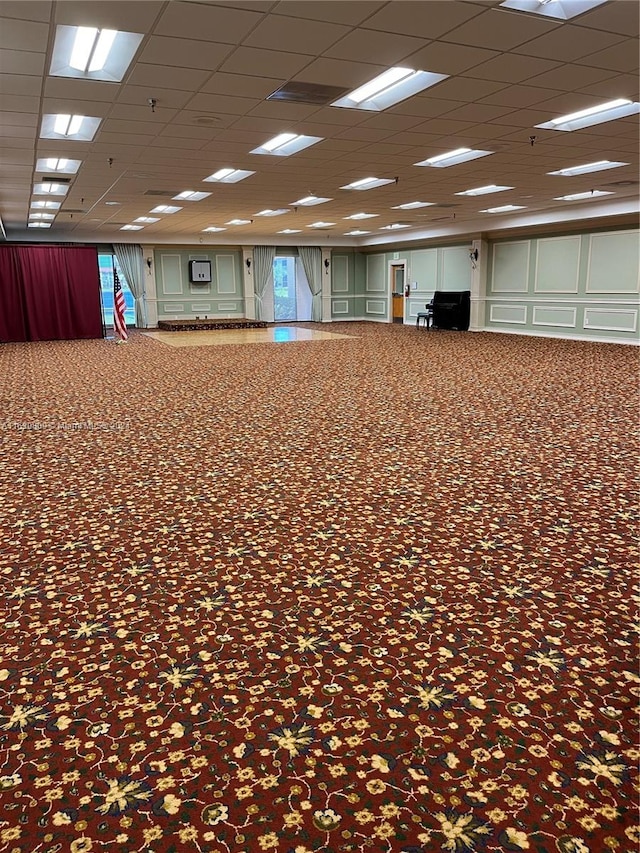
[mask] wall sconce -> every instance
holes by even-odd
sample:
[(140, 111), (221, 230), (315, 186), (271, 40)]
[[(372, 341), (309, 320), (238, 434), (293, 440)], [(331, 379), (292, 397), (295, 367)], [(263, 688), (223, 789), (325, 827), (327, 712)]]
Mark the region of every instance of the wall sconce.
[(247, 269), (247, 274), (251, 276), (251, 269), (252, 261), (250, 257), (246, 258), (245, 262)]
[(325, 258), (324, 260), (325, 274), (327, 274), (329, 273), (330, 261), (328, 258)]
[(146, 259), (146, 264), (148, 268), (148, 274), (151, 275), (152, 265), (152, 259), (153, 258), (149, 257), (147, 258)]

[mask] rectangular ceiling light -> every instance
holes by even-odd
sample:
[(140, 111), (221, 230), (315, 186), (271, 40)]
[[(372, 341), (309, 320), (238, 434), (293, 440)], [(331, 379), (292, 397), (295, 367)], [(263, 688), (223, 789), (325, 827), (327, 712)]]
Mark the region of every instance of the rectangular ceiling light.
[(249, 224), (251, 223), (251, 220), (241, 219), (233, 219), (227, 222), (224, 224), (229, 225), (234, 225), (239, 226)]
[(416, 201), (395, 206), (390, 209), (411, 210), (434, 205), (435, 203)]
[(283, 234), (289, 234), (302, 233), (300, 229), (285, 229), (278, 232), (276, 233)]
[(606, 2), (606, 0), (504, 0), (499, 6), (510, 9), (562, 20), (568, 20)]
[(140, 216), (142, 217), (137, 217), (134, 221), (134, 223), (139, 223), (152, 224), (162, 220), (160, 218), (154, 217)]
[(32, 200), (30, 206), (31, 208), (38, 209), (42, 209), (57, 210), (61, 207), (61, 203), (56, 201), (42, 200)]
[(67, 185), (49, 182), (42, 182), (34, 184), (33, 194), (40, 195), (46, 194), (51, 195), (65, 195), (68, 189)]
[(309, 195), (298, 200), (292, 203), (291, 202), (292, 206), (312, 206), (328, 202), (334, 199), (323, 197), (318, 197), (314, 195)]
[(29, 222), (28, 225), (29, 228), (49, 228), (51, 227), (51, 223), (49, 222)]
[(514, 187), (509, 186), (488, 185), (460, 192), (454, 194), (458, 196), (476, 196), (514, 189)]
[(51, 213), (33, 212), (29, 212), (29, 218), (33, 220), (54, 220), (56, 215)]
[(386, 184), (393, 183), (395, 179), (382, 179), (374, 177), (369, 177), (352, 182), (347, 185), (340, 187), (341, 189), (350, 190), (367, 190), (381, 186)]
[(223, 227), (211, 226), (204, 229), (203, 228), (203, 233), (206, 232), (221, 232), (226, 230), (227, 229)]
[(546, 174), (560, 176), (575, 176), (619, 167), (629, 165), (628, 163), (616, 161), (601, 160), (590, 163), (553, 171)]
[(50, 76), (80, 78), (111, 82), (121, 82), (143, 38), (142, 34), (90, 27), (57, 25), (50, 72)]
[(266, 209), (254, 214), (256, 216), (260, 216), (269, 217), (282, 215), (290, 212), (289, 209)]
[(330, 105), (334, 107), (338, 107), (372, 111), (381, 111), (446, 79), (448, 75), (401, 67), (392, 67), (355, 90)]
[(345, 217), (342, 219), (351, 220), (360, 220), (377, 217), (379, 215), (375, 214), (366, 213), (362, 212)]
[(173, 214), (183, 209), (182, 207), (176, 206), (162, 205), (158, 205), (150, 211), (150, 213)]
[(307, 227), (312, 228), (327, 228), (336, 224), (337, 223), (331, 222), (318, 221), (307, 226)]
[(58, 172), (62, 174), (76, 174), (82, 162), (81, 160), (58, 158), (39, 158), (36, 163), (36, 172)]
[(489, 213), (493, 214), (509, 212), (524, 209), (526, 208), (524, 206), (510, 205), (505, 205), (503, 206), (486, 209), (479, 211), (482, 213)]
[(615, 194), (611, 191), (591, 190), (589, 191), (576, 193), (554, 198), (554, 200), (570, 201), (585, 200), (608, 195)]
[(199, 201), (211, 195), (211, 193), (205, 192), (199, 192), (188, 190), (190, 191), (184, 191), (173, 197), (173, 200), (192, 201)]
[(345, 236), (359, 236), (366, 235), (371, 233), (370, 231), (360, 230), (356, 229), (345, 233)]
[(278, 156), (286, 157), (296, 153), (323, 140), (322, 137), (300, 135), (292, 133), (282, 133), (273, 138), (262, 145), (249, 152), (252, 154), (256, 154)]
[(128, 224), (121, 227), (120, 230), (129, 230), (134, 231), (143, 230), (144, 226), (140, 225), (130, 224)]
[(209, 182), (234, 183), (238, 182), (254, 174), (254, 171), (243, 170), (230, 168), (223, 168), (204, 179), (204, 181)]
[(564, 131), (573, 131), (640, 113), (640, 104), (626, 99), (617, 99), (600, 105), (584, 109), (549, 121), (535, 126), (536, 128)]
[(412, 226), (408, 224), (398, 223), (394, 223), (384, 226), (382, 226), (380, 230), (398, 230), (407, 228)]
[(44, 114), (39, 138), (54, 139), (71, 139), (79, 141), (91, 141), (100, 125), (101, 118), (67, 114)]
[(469, 161), (492, 154), (494, 152), (483, 150), (478, 150), (466, 148), (459, 148), (449, 152), (429, 158), (414, 164), (416, 166), (443, 168), (455, 165)]

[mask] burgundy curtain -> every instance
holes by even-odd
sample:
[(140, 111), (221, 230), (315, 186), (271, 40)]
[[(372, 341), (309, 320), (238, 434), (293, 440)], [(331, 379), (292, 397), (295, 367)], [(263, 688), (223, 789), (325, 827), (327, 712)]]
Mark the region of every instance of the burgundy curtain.
[(103, 338), (100, 286), (97, 252), (95, 247), (26, 246), (0, 245), (0, 342), (93, 338)]

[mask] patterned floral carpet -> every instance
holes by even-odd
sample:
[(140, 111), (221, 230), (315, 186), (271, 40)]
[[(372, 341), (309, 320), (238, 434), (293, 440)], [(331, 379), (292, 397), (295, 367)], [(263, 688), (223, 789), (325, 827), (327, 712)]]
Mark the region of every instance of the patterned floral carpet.
[(1, 464), (0, 609), (0, 850), (21, 853), (136, 851), (212, 853), (280, 853), (529, 851), (533, 853), (629, 853), (637, 850), (638, 664), (632, 586), (637, 574), (638, 351), (632, 347), (352, 323), (322, 328), (353, 335), (344, 341), (174, 349), (135, 332), (126, 346), (100, 340), (0, 346)]

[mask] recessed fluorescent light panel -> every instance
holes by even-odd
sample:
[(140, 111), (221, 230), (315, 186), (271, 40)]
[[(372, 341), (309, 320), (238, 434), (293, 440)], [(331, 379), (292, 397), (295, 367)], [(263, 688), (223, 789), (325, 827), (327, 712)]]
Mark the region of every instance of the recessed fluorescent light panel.
[(276, 216), (282, 215), (290, 212), (289, 209), (265, 209), (255, 214), (255, 216), (271, 217)]
[(27, 227), (32, 228), (49, 228), (51, 227), (51, 223), (47, 222), (29, 222)]
[(121, 227), (120, 230), (127, 230), (134, 231), (143, 230), (144, 226), (140, 225), (128, 224)]
[(630, 101), (626, 99), (618, 99), (600, 105), (584, 109), (535, 126), (536, 128), (564, 131), (573, 131), (640, 113), (640, 103)]
[(61, 207), (61, 203), (56, 201), (42, 200), (32, 200), (30, 206), (31, 208), (38, 209), (57, 210)]
[(458, 148), (444, 154), (439, 155), (414, 164), (418, 166), (442, 168), (453, 166), (489, 155), (494, 153), (490, 151), (465, 148)]
[(228, 225), (235, 225), (237, 226), (249, 224), (251, 223), (251, 220), (241, 219), (233, 219), (225, 223)]
[(553, 171), (546, 174), (557, 176), (575, 176), (624, 166), (629, 164), (624, 162), (614, 161), (602, 160), (590, 163)]
[(67, 185), (48, 182), (41, 182), (34, 185), (33, 193), (39, 195), (45, 194), (50, 195), (65, 195), (68, 189)]
[(221, 232), (226, 230), (226, 228), (214, 226), (211, 226), (204, 229), (203, 228), (203, 232)]
[(150, 211), (150, 213), (173, 214), (183, 209), (182, 207), (176, 206), (162, 205), (158, 205)]
[(291, 203), (293, 207), (294, 206), (312, 206), (328, 202), (334, 199), (323, 197), (318, 197), (314, 195), (309, 195)]
[(211, 195), (211, 193), (205, 192), (198, 192), (190, 190), (188, 191), (184, 191), (173, 197), (173, 200), (192, 201), (199, 201)]
[(499, 6), (506, 8), (561, 20), (568, 20), (606, 2), (606, 0), (504, 0)]
[(101, 119), (97, 117), (89, 117), (80, 115), (62, 114), (44, 114), (39, 138), (54, 139), (71, 139), (79, 141), (91, 141), (100, 125)]
[(391, 209), (410, 210), (434, 205), (435, 203), (424, 202), (418, 201), (407, 203), (392, 207)]
[(278, 232), (276, 233), (283, 234), (291, 234), (302, 233), (300, 229), (285, 229)]
[(36, 164), (36, 172), (57, 172), (63, 174), (76, 174), (82, 162), (82, 161), (73, 159), (55, 158), (39, 158)]
[(614, 194), (613, 192), (597, 190), (593, 190), (589, 191), (576, 193), (554, 198), (554, 200), (569, 201), (586, 200), (598, 197)]
[(143, 216), (137, 217), (134, 221), (134, 223), (152, 224), (160, 221), (160, 218), (154, 217), (150, 217)]
[(79, 78), (113, 82), (121, 82), (143, 38), (142, 34), (90, 27), (83, 27), (60, 25), (56, 29), (56, 34), (50, 71), (50, 76)]
[(243, 170), (230, 168), (223, 168), (204, 179), (205, 183), (206, 182), (236, 183), (254, 174), (254, 171)]
[(326, 228), (332, 226), (333, 226), (337, 223), (331, 222), (318, 221), (307, 226), (307, 227), (314, 228)]
[(378, 214), (374, 214), (366, 213), (362, 212), (345, 217), (342, 219), (351, 220), (362, 220), (370, 218), (374, 218), (378, 216)]
[(55, 214), (49, 213), (34, 212), (30, 212), (29, 215), (30, 219), (35, 220), (55, 220)]
[(514, 187), (509, 186), (487, 185), (462, 192), (454, 193), (458, 196), (476, 196), (504, 191), (514, 189)]
[(400, 67), (393, 67), (374, 78), (372, 80), (331, 104), (330, 106), (372, 111), (381, 111), (417, 93), (426, 89), (447, 78), (447, 75)]
[(486, 209), (479, 211), (482, 213), (489, 213), (493, 214), (510, 212), (518, 210), (525, 209), (525, 206), (509, 205), (505, 205), (503, 206)]
[(249, 152), (253, 154), (269, 155), (286, 157), (294, 154), (323, 140), (324, 139), (320, 137), (300, 135), (291, 133), (282, 133), (257, 148)]
[(412, 226), (407, 224), (397, 223), (393, 223), (389, 225), (382, 226), (380, 230), (398, 230), (407, 228)]
[(345, 233), (345, 236), (359, 236), (366, 235), (371, 233), (370, 231), (360, 230), (356, 229)]
[(350, 190), (369, 190), (386, 184), (393, 183), (394, 179), (382, 179), (374, 177), (368, 177), (353, 182), (347, 185), (340, 187), (341, 189)]

